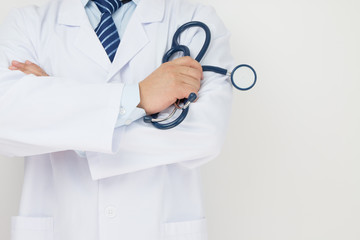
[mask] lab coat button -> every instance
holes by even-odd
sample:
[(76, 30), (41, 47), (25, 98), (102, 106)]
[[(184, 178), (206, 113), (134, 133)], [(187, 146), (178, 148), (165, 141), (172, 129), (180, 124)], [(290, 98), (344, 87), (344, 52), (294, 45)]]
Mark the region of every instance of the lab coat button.
[(121, 107), (119, 111), (120, 115), (125, 115), (126, 113), (126, 112), (125, 108)]
[(116, 216), (116, 208), (112, 206), (110, 206), (106, 208), (105, 211), (105, 215), (109, 218), (115, 218)]

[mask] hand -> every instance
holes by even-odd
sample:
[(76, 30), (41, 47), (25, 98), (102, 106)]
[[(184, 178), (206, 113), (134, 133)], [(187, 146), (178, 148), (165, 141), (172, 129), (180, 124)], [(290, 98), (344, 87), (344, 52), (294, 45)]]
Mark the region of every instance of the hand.
[(142, 108), (150, 115), (164, 110), (179, 99), (187, 98), (192, 91), (197, 94), (200, 89), (200, 83), (203, 78), (202, 66), (195, 60), (190, 57), (182, 57), (163, 64), (149, 76), (139, 84), (140, 92), (140, 103), (138, 107)]
[(36, 76), (49, 76), (44, 70), (37, 65), (27, 60), (25, 63), (23, 63), (16, 61), (12, 61), (11, 66), (8, 68), (11, 70), (18, 70), (26, 74), (33, 74)]

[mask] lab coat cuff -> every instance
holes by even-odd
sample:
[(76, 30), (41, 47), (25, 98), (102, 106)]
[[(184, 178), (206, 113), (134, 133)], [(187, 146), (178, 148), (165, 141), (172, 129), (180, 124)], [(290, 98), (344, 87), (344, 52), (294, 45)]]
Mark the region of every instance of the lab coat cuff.
[(93, 130), (92, 135), (97, 136), (94, 141), (94, 146), (96, 143), (97, 148), (82, 148), (84, 149), (79, 148), (74, 150), (81, 151), (88, 151), (88, 150), (97, 152), (110, 153), (114, 153), (114, 143), (113, 139), (114, 135), (114, 127), (116, 123), (118, 112), (120, 99), (119, 92), (121, 92), (123, 88), (123, 84), (109, 84), (105, 85), (108, 88), (103, 92), (108, 95), (108, 99), (104, 100), (104, 106), (107, 101), (107, 106), (106, 110), (104, 109), (101, 119), (102, 121), (100, 126)]
[(142, 109), (137, 107), (140, 102), (140, 99), (139, 84), (135, 83), (137, 84), (128, 84), (124, 86), (122, 93), (121, 105), (119, 111), (119, 115), (116, 123), (115, 128), (125, 125), (128, 125), (142, 117), (146, 115), (146, 112)]

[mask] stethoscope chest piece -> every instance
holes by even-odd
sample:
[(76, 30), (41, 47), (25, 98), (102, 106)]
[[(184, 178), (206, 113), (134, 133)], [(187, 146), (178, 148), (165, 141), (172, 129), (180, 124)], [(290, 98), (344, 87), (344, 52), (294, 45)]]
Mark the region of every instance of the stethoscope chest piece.
[(242, 91), (246, 91), (252, 89), (255, 85), (257, 80), (257, 76), (256, 72), (252, 66), (245, 64), (241, 64), (243, 65), (239, 65), (236, 67), (234, 69), (231, 73), (229, 73), (231, 80), (233, 86), (237, 89)]

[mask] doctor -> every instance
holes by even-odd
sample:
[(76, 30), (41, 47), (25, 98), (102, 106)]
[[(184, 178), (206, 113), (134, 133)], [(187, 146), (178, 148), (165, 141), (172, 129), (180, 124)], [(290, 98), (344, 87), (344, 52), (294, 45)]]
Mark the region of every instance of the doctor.
[[(212, 43), (202, 63), (232, 68), (233, 64), (230, 53), (228, 32), (211, 7), (190, 3), (183, 0), (135, 0), (121, 3), (114, 0), (52, 0), (42, 7), (29, 6), (12, 12), (0, 29), (0, 155), (25, 156), (25, 177), (19, 215), (12, 218), (12, 240), (19, 240), (145, 240), (207, 240), (205, 215), (203, 210), (198, 168), (219, 154), (223, 142), (230, 111), (231, 95), (231, 84), (225, 76), (209, 73), (202, 73), (200, 64), (186, 57), (161, 65), (162, 56), (170, 46), (173, 34), (180, 25), (193, 20), (205, 22), (210, 28), (213, 35)], [(144, 123), (141, 119), (144, 115), (166, 110), (176, 99), (185, 97), (191, 92), (198, 92), (199, 98), (191, 107), (188, 117), (182, 124), (172, 130), (162, 131)], [(204, 34), (199, 29), (191, 29), (182, 37), (181, 42), (187, 44), (195, 55), (203, 44)]]

